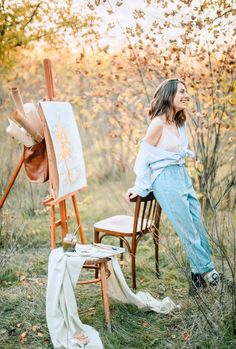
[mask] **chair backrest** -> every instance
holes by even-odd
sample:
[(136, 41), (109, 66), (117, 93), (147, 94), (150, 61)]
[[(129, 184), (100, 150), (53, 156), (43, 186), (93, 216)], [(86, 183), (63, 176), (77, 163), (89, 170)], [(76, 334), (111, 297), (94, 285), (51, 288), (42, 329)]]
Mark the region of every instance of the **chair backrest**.
[(132, 202), (136, 202), (135, 203), (134, 222), (133, 227), (133, 233), (135, 236), (137, 232), (143, 234), (145, 234), (149, 232), (153, 232), (153, 229), (158, 231), (161, 213), (161, 208), (159, 204), (156, 200), (152, 192), (148, 195), (149, 196), (143, 197), (138, 196), (133, 199), (129, 200)]

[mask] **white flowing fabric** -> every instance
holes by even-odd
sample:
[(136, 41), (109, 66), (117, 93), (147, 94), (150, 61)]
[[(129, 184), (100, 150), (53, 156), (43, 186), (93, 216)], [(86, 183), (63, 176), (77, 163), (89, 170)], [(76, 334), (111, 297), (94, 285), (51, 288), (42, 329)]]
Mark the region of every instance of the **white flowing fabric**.
[[(62, 247), (52, 251), (49, 256), (48, 275), (47, 293), (46, 298), (46, 312), (47, 322), (51, 338), (54, 348), (59, 349), (77, 349), (81, 347), (88, 349), (104, 349), (98, 332), (90, 326), (83, 324), (79, 318), (74, 290), (86, 257), (82, 257), (75, 253), (63, 253)], [(139, 292), (135, 294), (130, 290), (126, 282), (118, 262), (114, 256), (109, 264), (109, 268), (111, 275), (107, 282), (109, 296), (114, 299), (121, 302), (134, 304), (140, 308), (150, 309), (158, 313), (167, 314), (177, 307), (173, 301), (168, 297), (160, 301), (153, 298), (149, 293), (143, 292)], [(88, 337), (88, 344), (84, 345), (83, 344), (75, 343), (73, 339), (74, 335), (79, 333)]]
[(127, 284), (117, 259), (114, 256), (109, 264), (109, 268), (111, 275), (107, 282), (108, 291), (108, 295), (113, 299), (123, 303), (128, 303), (136, 305), (138, 308), (142, 308), (163, 314), (168, 314), (174, 309), (178, 307), (169, 297), (166, 297), (161, 301), (154, 298), (147, 292), (142, 292), (140, 291), (136, 294), (129, 288)]

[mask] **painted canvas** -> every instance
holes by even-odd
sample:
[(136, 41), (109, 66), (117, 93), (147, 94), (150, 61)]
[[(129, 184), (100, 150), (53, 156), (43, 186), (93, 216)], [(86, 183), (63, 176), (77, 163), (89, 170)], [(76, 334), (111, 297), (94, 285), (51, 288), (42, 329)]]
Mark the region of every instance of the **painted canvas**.
[[(41, 110), (43, 114), (48, 132), (45, 135), (47, 145), (47, 137), (51, 138), (48, 142), (53, 148), (53, 156), (51, 156), (52, 148), (49, 152), (49, 165), (51, 161), (51, 167), (53, 166), (52, 162), (56, 162), (56, 172), (55, 167), (51, 173), (52, 177), (52, 182), (54, 182), (54, 198), (59, 199), (84, 187), (87, 186), (85, 166), (81, 142), (79, 131), (73, 114), (72, 106), (66, 102), (53, 102), (40, 102)], [(53, 178), (57, 176), (58, 174), (58, 178)]]

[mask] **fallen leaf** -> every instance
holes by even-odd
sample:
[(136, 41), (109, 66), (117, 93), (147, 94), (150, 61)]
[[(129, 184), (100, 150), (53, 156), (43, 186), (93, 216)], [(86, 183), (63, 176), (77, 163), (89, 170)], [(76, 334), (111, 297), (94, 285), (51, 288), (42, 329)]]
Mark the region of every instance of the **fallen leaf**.
[(17, 276), (19, 281), (20, 281), (20, 283), (24, 284), (26, 280), (26, 277), (23, 272), (17, 272)]
[(149, 327), (150, 325), (150, 323), (146, 321), (143, 321), (142, 325), (144, 326), (142, 327)]
[(28, 338), (26, 338), (28, 334), (28, 331), (26, 331), (22, 333), (19, 335), (19, 339), (20, 341), (24, 341)]
[(43, 337), (45, 335), (41, 332), (37, 332), (38, 337)]
[(184, 341), (187, 341), (190, 337), (190, 335), (186, 332), (185, 332), (181, 335), (181, 339)]
[(32, 325), (32, 331), (36, 332), (40, 327), (41, 326), (36, 325)]

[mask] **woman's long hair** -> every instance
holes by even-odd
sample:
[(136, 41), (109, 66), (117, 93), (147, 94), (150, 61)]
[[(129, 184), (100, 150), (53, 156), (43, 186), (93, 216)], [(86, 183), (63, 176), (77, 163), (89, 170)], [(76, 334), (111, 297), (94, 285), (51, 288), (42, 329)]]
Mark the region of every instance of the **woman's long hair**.
[(186, 115), (184, 110), (181, 110), (176, 113), (174, 107), (174, 98), (176, 94), (179, 82), (181, 83), (186, 87), (185, 83), (181, 80), (177, 78), (173, 78), (171, 79), (167, 79), (162, 82), (158, 87), (151, 102), (150, 108), (148, 114), (148, 118), (150, 122), (154, 118), (159, 116), (165, 114), (168, 123), (174, 121), (177, 126), (182, 126), (186, 120)]

